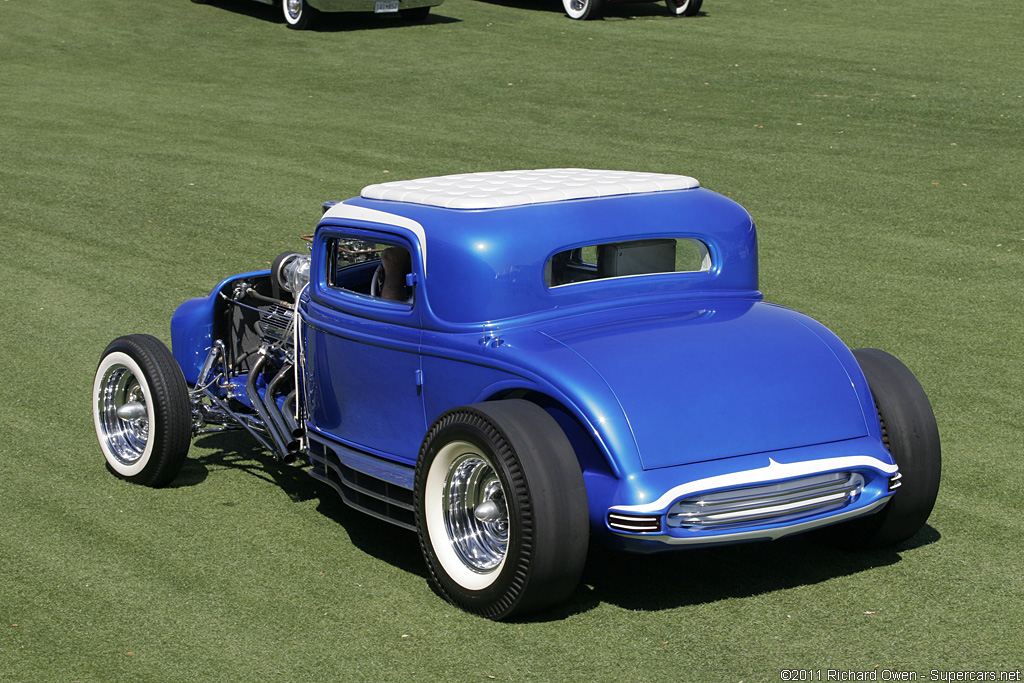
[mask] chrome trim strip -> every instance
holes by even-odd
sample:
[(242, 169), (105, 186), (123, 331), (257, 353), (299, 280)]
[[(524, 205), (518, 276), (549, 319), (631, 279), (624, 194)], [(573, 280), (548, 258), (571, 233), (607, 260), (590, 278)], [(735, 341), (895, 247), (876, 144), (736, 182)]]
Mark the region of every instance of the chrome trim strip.
[(787, 464), (779, 463), (769, 457), (769, 466), (721, 475), (685, 483), (670, 489), (653, 502), (639, 505), (618, 505), (610, 508), (608, 512), (622, 512), (628, 514), (659, 514), (677, 500), (697, 493), (762, 484), (769, 484), (781, 480), (826, 473), (837, 470), (852, 470), (870, 468), (888, 475), (894, 474), (898, 469), (897, 465), (886, 463), (872, 456), (862, 455), (858, 456), (847, 456)]
[[(727, 490), (703, 500), (700, 495), (675, 502), (670, 508), (667, 517), (670, 524), (677, 519), (677, 526), (709, 526), (740, 523), (776, 517), (784, 517), (832, 506), (843, 504), (863, 491), (864, 477), (858, 473), (848, 473), (843, 478), (809, 486), (798, 486), (767, 493), (763, 490), (774, 485)], [(750, 495), (729, 496), (730, 492), (740, 494), (745, 491), (758, 491)], [(798, 485), (802, 480), (794, 480)]]
[(669, 518), (681, 518), (679, 526), (711, 526), (761, 520), (776, 517), (782, 517), (808, 511), (843, 502), (848, 496), (849, 492), (844, 492), (778, 505), (769, 505), (742, 510), (728, 511), (710, 511), (704, 514), (690, 515), (683, 513), (670, 513)]
[[(823, 482), (801, 485), (792, 488), (783, 486), (789, 482), (767, 482), (761, 486), (756, 485), (738, 489), (727, 489), (693, 497), (702, 499), (699, 503), (690, 503), (705, 506), (720, 505), (724, 502), (736, 507), (753, 507), (785, 497), (792, 497), (796, 500), (799, 495), (807, 499), (823, 493), (838, 491), (843, 487), (851, 489), (856, 488), (853, 473), (837, 473), (837, 478)], [(812, 476), (789, 481), (799, 484), (816, 477)], [(774, 486), (780, 486), (776, 491), (763, 491)], [(841, 474), (846, 474), (842, 478), (838, 478)]]
[(647, 533), (661, 531), (661, 516), (638, 516), (609, 513), (607, 517), (608, 526), (614, 530), (635, 532), (640, 533), (646, 532)]
[(739, 531), (735, 533), (716, 533), (712, 535), (696, 535), (681, 538), (664, 534), (636, 536), (630, 534), (628, 537), (640, 541), (652, 541), (674, 546), (693, 545), (712, 545), (722, 543), (735, 543), (743, 541), (772, 540), (826, 526), (861, 516), (865, 516), (883, 507), (892, 496), (886, 496), (870, 505), (821, 519), (817, 519), (780, 527), (765, 529)]

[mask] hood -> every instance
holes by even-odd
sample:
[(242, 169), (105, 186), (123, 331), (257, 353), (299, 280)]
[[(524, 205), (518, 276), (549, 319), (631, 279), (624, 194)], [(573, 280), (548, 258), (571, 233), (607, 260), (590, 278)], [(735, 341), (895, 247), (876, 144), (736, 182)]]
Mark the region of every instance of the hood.
[(637, 311), (610, 312), (579, 327), (580, 319), (566, 319), (541, 331), (579, 356), (600, 375), (616, 397), (630, 425), (645, 470), (856, 438), (868, 434), (862, 407), (850, 376), (822, 335), (828, 331), (797, 312), (764, 302), (736, 301), (705, 302), (682, 309), (652, 311), (650, 315), (635, 318)]

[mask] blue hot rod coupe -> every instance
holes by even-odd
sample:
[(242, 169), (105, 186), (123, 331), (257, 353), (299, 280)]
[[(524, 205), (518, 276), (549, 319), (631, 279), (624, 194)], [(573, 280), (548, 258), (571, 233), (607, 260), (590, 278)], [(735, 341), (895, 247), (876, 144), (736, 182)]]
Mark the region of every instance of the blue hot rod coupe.
[(167, 485), (179, 472), (193, 437), (212, 430), (244, 429), (283, 461), (303, 458), (312, 476), (336, 490), (348, 505), (417, 533), (434, 589), (464, 610), (498, 620), (564, 601), (577, 587), (591, 539), (625, 551), (644, 553), (771, 539), (813, 530), (850, 545), (898, 545), (923, 527), (935, 502), (940, 478), (940, 438), (928, 399), (910, 371), (890, 354), (874, 349), (851, 350), (823, 325), (793, 310), (764, 301), (759, 286), (754, 222), (740, 205), (680, 175), (576, 169), (549, 169), (465, 174), (371, 185), (347, 202), (326, 202), (308, 254), (285, 252), (268, 269), (228, 277), (205, 296), (182, 303), (171, 319), (172, 352), (152, 335), (118, 337), (101, 354), (92, 396), (96, 433), (109, 468), (124, 479), (150, 486)]

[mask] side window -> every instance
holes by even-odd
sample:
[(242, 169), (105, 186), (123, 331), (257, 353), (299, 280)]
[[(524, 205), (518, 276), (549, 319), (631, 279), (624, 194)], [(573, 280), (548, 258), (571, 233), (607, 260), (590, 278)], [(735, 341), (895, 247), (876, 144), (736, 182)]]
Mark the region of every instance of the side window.
[(607, 243), (574, 248), (555, 254), (548, 262), (545, 269), (545, 277), (548, 287), (554, 287), (596, 280), (652, 274), (709, 271), (712, 266), (709, 249), (702, 241), (689, 238), (658, 238)]
[(364, 240), (339, 237), (330, 239), (327, 244), (327, 283), (329, 287), (365, 296), (411, 305), (413, 301), (413, 289), (408, 283), (408, 277), (412, 270), (411, 254), (406, 247), (396, 244), (368, 242)]

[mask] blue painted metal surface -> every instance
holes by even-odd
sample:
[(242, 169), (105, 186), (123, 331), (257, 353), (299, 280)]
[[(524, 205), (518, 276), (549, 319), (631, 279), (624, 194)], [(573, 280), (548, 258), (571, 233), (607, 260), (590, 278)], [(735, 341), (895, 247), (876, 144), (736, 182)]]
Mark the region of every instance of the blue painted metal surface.
[[(849, 349), (824, 326), (794, 311), (765, 302), (758, 288), (756, 231), (749, 215), (736, 202), (701, 188), (488, 209), (461, 210), (357, 197), (327, 211), (315, 235), (310, 288), (298, 303), (305, 336), (303, 390), (309, 429), (319, 444), (337, 444), (337, 468), (355, 466), (377, 472), (389, 486), (407, 484), (428, 425), (449, 408), (511, 396), (525, 396), (546, 408), (566, 432), (584, 469), (593, 531), (618, 547), (642, 553), (685, 546), (772, 538), (875, 510), (886, 502), (895, 465), (884, 447), (870, 390)], [(837, 471), (856, 474), (863, 483), (843, 510), (784, 522), (751, 523), (740, 529), (666, 529), (638, 533), (609, 526), (609, 511), (664, 518), (677, 497), (777, 481), (793, 481)], [(607, 279), (552, 288), (545, 282), (545, 265), (555, 253), (587, 245), (664, 237), (689, 238), (706, 244), (712, 263), (710, 270)], [(328, 243), (340, 235), (404, 246), (412, 253), (414, 301), (409, 307), (342, 290), (328, 283)], [(217, 293), (245, 274), (224, 280), (209, 297), (183, 303), (171, 322), (174, 354), (193, 383), (209, 345)]]

